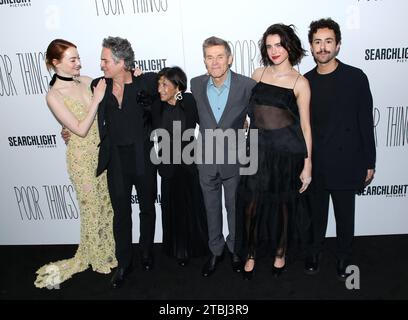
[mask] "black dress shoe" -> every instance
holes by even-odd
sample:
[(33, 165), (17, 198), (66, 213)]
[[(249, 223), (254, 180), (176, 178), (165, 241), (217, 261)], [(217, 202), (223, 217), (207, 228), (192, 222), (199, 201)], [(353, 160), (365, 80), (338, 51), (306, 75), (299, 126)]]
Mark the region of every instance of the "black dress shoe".
[(121, 287), (125, 281), (128, 275), (131, 271), (131, 267), (126, 267), (128, 268), (122, 267), (118, 267), (115, 272), (111, 280), (111, 284), (112, 288), (117, 289)]
[(319, 255), (317, 254), (313, 254), (315, 255), (310, 255), (306, 257), (305, 262), (304, 268), (304, 272), (309, 275), (314, 275), (318, 273), (319, 271)]
[(274, 266), (273, 264), (272, 269), (272, 275), (276, 278), (280, 277), (285, 270), (286, 272), (286, 263), (284, 266), (279, 268)]
[(204, 277), (208, 277), (215, 272), (217, 264), (221, 261), (223, 260), (223, 254), (219, 256), (213, 255), (211, 255), (207, 262), (204, 265), (202, 270), (202, 274)]
[(178, 265), (182, 267), (186, 267), (188, 264), (189, 260), (185, 258), (183, 259), (177, 259), (177, 261)]
[(154, 266), (153, 258), (150, 254), (149, 256), (143, 256), (141, 262), (141, 263), (143, 270), (147, 271), (151, 271), (152, 270)]
[(345, 281), (346, 279), (349, 275), (350, 274), (346, 272), (346, 269), (349, 264), (349, 261), (347, 260), (337, 260), (337, 269), (336, 267), (337, 274), (337, 278), (341, 281)]
[(240, 257), (237, 254), (233, 253), (231, 255), (231, 263), (233, 272), (239, 273), (241, 272), (243, 268), (243, 264)]

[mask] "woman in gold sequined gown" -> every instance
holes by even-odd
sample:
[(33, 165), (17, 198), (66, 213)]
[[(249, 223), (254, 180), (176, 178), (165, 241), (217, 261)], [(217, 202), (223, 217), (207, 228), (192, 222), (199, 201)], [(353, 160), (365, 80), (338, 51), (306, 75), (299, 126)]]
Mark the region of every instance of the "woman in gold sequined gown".
[(97, 125), (95, 119), (98, 105), (103, 97), (107, 84), (101, 79), (94, 89), (93, 97), (89, 86), (91, 82), (91, 78), (78, 75), (81, 65), (76, 46), (66, 40), (56, 39), (51, 42), (47, 49), (46, 60), (47, 66), (55, 71), (46, 99), (49, 107), (58, 121), (72, 133), (67, 149), (67, 166), (70, 178), (75, 188), (80, 212), (80, 241), (75, 257), (50, 263), (37, 270), (36, 288), (54, 287), (68, 279), (74, 274), (86, 270), (90, 265), (94, 271), (105, 274), (110, 273), (111, 269), (117, 266), (117, 262), (115, 258), (112, 221), (113, 213), (107, 188), (106, 174), (96, 177), (95, 172), (97, 164), (99, 137)]

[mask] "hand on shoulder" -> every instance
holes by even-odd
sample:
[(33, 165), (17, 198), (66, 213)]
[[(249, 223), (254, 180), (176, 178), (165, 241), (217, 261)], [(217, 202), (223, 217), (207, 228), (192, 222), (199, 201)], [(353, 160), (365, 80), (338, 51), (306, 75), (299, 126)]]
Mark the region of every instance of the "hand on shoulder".
[(133, 71), (133, 75), (136, 77), (137, 77), (143, 74), (143, 72), (137, 65)]
[(102, 79), (99, 79), (99, 80), (94, 88), (93, 93), (94, 99), (99, 103), (103, 98), (105, 93), (106, 87), (106, 81), (103, 77)]

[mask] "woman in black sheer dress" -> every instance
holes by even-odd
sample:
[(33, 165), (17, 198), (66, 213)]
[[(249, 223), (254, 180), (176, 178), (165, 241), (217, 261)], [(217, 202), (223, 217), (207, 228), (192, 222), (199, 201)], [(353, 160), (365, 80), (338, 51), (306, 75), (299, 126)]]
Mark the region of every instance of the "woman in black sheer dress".
[(307, 80), (292, 67), (299, 63), (305, 52), (296, 34), (292, 25), (274, 24), (267, 29), (259, 43), (264, 67), (258, 68), (251, 77), (258, 82), (253, 89), (249, 108), (250, 130), (258, 129), (258, 170), (256, 174), (242, 177), (238, 189), (237, 213), (241, 222), (238, 227), (242, 238), (240, 239), (241, 251), (246, 260), (243, 274), (245, 279), (252, 279), (256, 259), (262, 254), (267, 254), (273, 257), (272, 273), (278, 277), (286, 267), (287, 249), (294, 239), (306, 236), (309, 225), (308, 215), (304, 207), (302, 194), (307, 188), (311, 180), (311, 133), (309, 117), (310, 88)]
[[(161, 101), (152, 106), (152, 123), (158, 138), (158, 144), (159, 148), (158, 155), (161, 162), (158, 166), (158, 170), (161, 177), (161, 198), (163, 241), (163, 246), (165, 253), (172, 257), (176, 257), (180, 266), (185, 266), (191, 257), (203, 256), (208, 254), (208, 244), (206, 213), (198, 178), (198, 173), (195, 163), (191, 163), (194, 156), (193, 152), (182, 155), (183, 148), (194, 145), (194, 130), (198, 121), (198, 115), (195, 101), (191, 93), (186, 93), (187, 77), (180, 67), (163, 68), (158, 75), (158, 89)], [(182, 141), (183, 134), (187, 134), (187, 129), (189, 133), (188, 141)]]

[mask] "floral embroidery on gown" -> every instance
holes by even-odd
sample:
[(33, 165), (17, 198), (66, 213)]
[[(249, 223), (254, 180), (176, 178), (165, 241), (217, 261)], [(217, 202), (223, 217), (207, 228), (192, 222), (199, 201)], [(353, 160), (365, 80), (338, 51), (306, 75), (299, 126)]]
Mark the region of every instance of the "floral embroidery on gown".
[[(74, 275), (87, 269), (91, 265), (94, 271), (105, 274), (110, 273), (111, 269), (117, 266), (115, 255), (115, 247), (113, 235), (113, 212), (107, 186), (106, 171), (98, 177), (95, 176), (98, 158), (99, 133), (95, 119), (85, 139), (72, 134), (66, 152), (68, 173), (75, 189), (80, 212), (80, 242), (74, 258), (51, 262), (37, 270), (37, 278), (34, 285), (39, 288), (58, 285)], [(80, 121), (86, 116), (85, 106), (80, 102), (64, 96), (64, 103)]]

